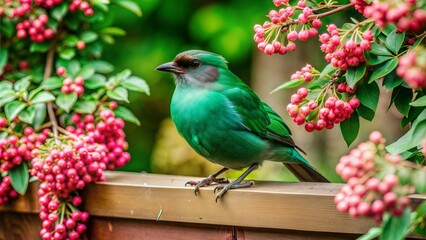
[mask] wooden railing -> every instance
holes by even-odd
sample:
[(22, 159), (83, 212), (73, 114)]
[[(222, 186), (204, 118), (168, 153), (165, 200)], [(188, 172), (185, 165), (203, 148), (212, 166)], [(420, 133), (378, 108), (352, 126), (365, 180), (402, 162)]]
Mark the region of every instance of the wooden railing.
[[(365, 218), (352, 219), (346, 214), (336, 212), (333, 197), (340, 190), (341, 184), (313, 183), (258, 182), (251, 189), (238, 189), (230, 191), (216, 203), (213, 187), (201, 188), (199, 196), (195, 196), (193, 188), (184, 186), (184, 182), (195, 179), (190, 177), (114, 172), (107, 172), (107, 181), (90, 185), (84, 191), (84, 207), (91, 215), (87, 239), (192, 239), (328, 239), (354, 239), (376, 224), (372, 220)], [(39, 239), (40, 220), (38, 218), (37, 185), (32, 183), (26, 195), (11, 203), (0, 207), (0, 240), (31, 239)], [(426, 196), (411, 196), (414, 206), (426, 199)]]

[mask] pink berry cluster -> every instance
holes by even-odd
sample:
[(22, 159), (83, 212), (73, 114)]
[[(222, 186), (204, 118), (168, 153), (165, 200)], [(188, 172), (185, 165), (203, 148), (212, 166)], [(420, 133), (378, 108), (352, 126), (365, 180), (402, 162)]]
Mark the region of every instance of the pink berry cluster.
[(370, 134), (370, 141), (362, 143), (356, 148), (351, 151), (349, 155), (342, 156), (336, 167), (336, 171), (347, 183), (335, 197), (334, 200), (337, 210), (343, 212), (348, 212), (352, 217), (361, 216), (373, 216), (376, 221), (380, 222), (384, 212), (389, 212), (397, 217), (402, 214), (404, 209), (410, 202), (406, 195), (414, 191), (412, 186), (402, 185), (396, 172), (390, 173), (381, 178), (375, 177), (381, 175), (375, 174), (381, 167), (400, 164), (403, 158), (398, 155), (391, 155), (383, 152), (385, 139), (382, 136), (380, 132), (375, 131)]
[(70, 12), (74, 12), (78, 10), (79, 9), (87, 16), (92, 16), (94, 12), (93, 8), (90, 5), (88, 1), (77, 0), (73, 0), (69, 6), (69, 8)]
[(412, 31), (420, 33), (426, 29), (426, 13), (425, 6), (417, 6), (416, 4), (421, 4), (420, 1), (404, 0), (400, 0), (398, 1), (373, 1), (373, 3), (365, 8), (361, 13), (365, 16), (373, 19), (378, 27), (383, 28), (390, 22), (395, 24), (400, 30), (405, 31)]
[(358, 12), (363, 13), (364, 9), (368, 6), (369, 6), (369, 2), (368, 4), (365, 0), (350, 0), (351, 3), (354, 4), (354, 7)]
[(4, 9), (6, 8), (10, 8), (10, 17), (19, 17), (23, 16), (31, 10), (31, 0), (19, 0), (17, 4), (13, 1), (11, 0), (7, 0), (2, 3), (5, 5), (0, 6), (0, 15), (1, 17), (4, 13)]
[(48, 21), (48, 16), (43, 14), (36, 19), (32, 21), (28, 19), (16, 25), (17, 35), (18, 38), (22, 39), (27, 37), (28, 36), (30, 37), (31, 41), (36, 42), (43, 42), (44, 40), (52, 38), (54, 33), (52, 29), (46, 27), (46, 25)]
[[(305, 41), (310, 37), (315, 37), (318, 33), (317, 28), (320, 28), (322, 24), (320, 19), (314, 19), (313, 10), (309, 7), (306, 6), (306, 2), (302, 0), (298, 2), (297, 6), (289, 6), (288, 1), (284, 1), (273, 1), (276, 6), (284, 5), (287, 8), (282, 8), (277, 11), (275, 10), (271, 10), (268, 15), (270, 21), (266, 21), (263, 25), (257, 24), (254, 27), (255, 34), (254, 39), (257, 44), (258, 49), (269, 55), (276, 54), (284, 54), (296, 50), (296, 44), (293, 42), (297, 40)], [(300, 14), (297, 16), (297, 20), (292, 18), (296, 10), (300, 10)]]
[(338, 67), (343, 70), (347, 70), (348, 67), (356, 66), (360, 63), (365, 61), (364, 55), (364, 51), (370, 50), (372, 41), (374, 37), (372, 31), (368, 30), (363, 33), (363, 38), (360, 43), (358, 43), (351, 39), (343, 43), (341, 38), (340, 33), (335, 24), (329, 24), (327, 28), (328, 33), (323, 33), (320, 37), (321, 46), (321, 50), (326, 53), (325, 59), (329, 62), (335, 67)]
[(334, 125), (339, 123), (350, 117), (356, 108), (361, 104), (357, 98), (353, 97), (347, 102), (332, 96), (325, 100), (323, 104), (319, 104), (323, 107), (319, 107), (317, 102), (313, 100), (307, 100), (306, 98), (308, 94), (308, 89), (304, 88), (299, 88), (297, 93), (292, 95), (290, 102), (286, 109), (289, 114), (297, 125), (305, 124), (305, 131), (311, 132), (315, 130), (332, 129)]
[(35, 3), (40, 6), (42, 6), (46, 8), (50, 8), (54, 7), (54, 6), (62, 3), (62, 0), (35, 0)]
[(81, 76), (77, 76), (73, 81), (71, 78), (65, 78), (63, 81), (63, 85), (61, 88), (62, 93), (67, 94), (73, 92), (79, 96), (83, 95), (84, 91), (84, 80)]
[(6, 177), (1, 178), (0, 185), (0, 205), (1, 205), (8, 202), (9, 201), (18, 197), (18, 193), (14, 190), (11, 184), (11, 180), (9, 176), (4, 176)]
[(298, 70), (293, 74), (292, 74), (290, 79), (293, 80), (297, 80), (302, 79), (306, 82), (311, 82), (314, 77), (320, 73), (309, 64), (308, 64), (300, 70)]
[(341, 93), (354, 94), (356, 90), (356, 85), (352, 88), (345, 82), (343, 82), (338, 85), (336, 89), (337, 89), (337, 91)]
[(419, 88), (426, 88), (426, 48), (422, 46), (417, 46), (408, 52), (399, 59), (399, 63), (398, 67), (396, 71), (398, 75), (404, 79), (410, 87), (414, 89)]
[[(105, 146), (105, 150), (107, 159), (107, 168), (112, 170), (124, 166), (130, 159), (130, 154), (125, 150), (129, 147), (125, 139), (125, 134), (123, 129), (125, 124), (123, 119), (115, 117), (114, 113), (110, 110), (102, 110), (99, 115), (100, 117), (96, 123), (94, 116), (89, 114), (84, 116), (84, 117), (78, 114), (73, 115), (72, 120), (76, 127), (71, 126), (67, 127), (68, 131), (77, 135), (78, 136), (82, 136), (86, 135), (92, 139), (94, 143)], [(110, 106), (116, 106), (116, 102), (111, 102)]]

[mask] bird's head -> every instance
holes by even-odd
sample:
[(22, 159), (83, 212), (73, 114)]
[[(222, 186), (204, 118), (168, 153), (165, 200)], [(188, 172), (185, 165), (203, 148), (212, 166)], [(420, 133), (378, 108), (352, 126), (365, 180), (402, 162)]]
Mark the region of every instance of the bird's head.
[(156, 70), (170, 72), (174, 74), (176, 78), (176, 82), (178, 85), (183, 84), (198, 85), (196, 86), (206, 85), (218, 81), (220, 73), (220, 69), (228, 69), (227, 62), (222, 56), (217, 54), (205, 51), (199, 50), (190, 50), (178, 54), (172, 62), (165, 63), (157, 67)]

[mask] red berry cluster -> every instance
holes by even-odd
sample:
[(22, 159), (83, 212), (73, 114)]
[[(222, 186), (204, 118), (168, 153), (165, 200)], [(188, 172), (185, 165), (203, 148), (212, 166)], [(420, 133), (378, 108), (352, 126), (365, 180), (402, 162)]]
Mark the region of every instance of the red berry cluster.
[(83, 95), (84, 91), (84, 80), (81, 76), (77, 76), (73, 81), (71, 78), (66, 78), (63, 80), (63, 84), (61, 88), (62, 93), (67, 94), (73, 92), (79, 96)]
[(398, 67), (396, 71), (398, 75), (402, 77), (407, 83), (410, 87), (415, 89), (418, 88), (426, 88), (426, 48), (422, 47), (423, 46), (419, 46), (407, 52), (404, 56), (400, 57)]
[(54, 6), (62, 3), (62, 0), (35, 0), (35, 3), (46, 8), (50, 8), (54, 7)]
[[(4, 6), (5, 7), (10, 7), (11, 9), (11, 17), (19, 17), (23, 16), (31, 10), (31, 0), (19, 0), (19, 4), (16, 6), (12, 6), (13, 2), (11, 1), (5, 1)], [(0, 10), (0, 16), (3, 15), (3, 10)]]
[(381, 179), (373, 176), (372, 172), (376, 171), (376, 166), (381, 165), (399, 164), (402, 160), (401, 156), (387, 154), (380, 156), (379, 150), (384, 148), (384, 140), (382, 136), (379, 132), (375, 131), (370, 134), (370, 142), (361, 143), (358, 147), (352, 150), (349, 155), (342, 156), (335, 170), (347, 183), (335, 197), (334, 200), (337, 210), (344, 212), (348, 212), (352, 217), (361, 216), (373, 216), (376, 221), (381, 222), (384, 211), (388, 211), (397, 216), (401, 215), (405, 207), (409, 204), (409, 199), (405, 196), (413, 191), (411, 187), (404, 187), (399, 184), (399, 178), (393, 173), (387, 175)]
[(69, 6), (69, 8), (70, 12), (74, 12), (78, 10), (79, 9), (87, 16), (92, 16), (94, 12), (89, 3), (90, 2), (79, 0), (73, 0)]
[[(107, 169), (115, 169), (124, 166), (130, 159), (130, 154), (126, 150), (128, 146), (127, 142), (125, 140), (125, 134), (123, 130), (125, 124), (123, 119), (115, 117), (113, 112), (110, 110), (103, 110), (100, 114), (100, 119), (95, 123), (94, 115), (85, 115), (84, 117), (78, 114), (73, 115), (72, 122), (77, 125), (75, 128), (71, 126), (67, 127), (67, 130), (79, 136), (86, 135), (92, 138), (95, 143), (104, 145), (108, 162), (107, 163)], [(116, 107), (116, 102), (112, 102), (109, 104)]]
[(18, 193), (14, 190), (11, 184), (11, 180), (9, 176), (6, 176), (2, 178), (0, 182), (0, 205), (1, 205), (8, 202), (9, 200), (14, 199), (18, 197)]
[(365, 0), (350, 0), (351, 3), (354, 4), (354, 7), (358, 12), (363, 13), (364, 9), (369, 5)]
[(325, 33), (320, 36), (321, 50), (326, 53), (325, 59), (329, 62), (335, 67), (339, 67), (340, 69), (345, 70), (351, 66), (356, 66), (360, 63), (365, 61), (364, 54), (363, 56), (364, 51), (371, 49), (371, 43), (374, 37), (372, 31), (368, 30), (363, 33), (363, 40), (359, 43), (358, 43), (351, 39), (343, 43), (338, 29), (335, 24), (331, 24), (327, 26), (328, 33)]
[[(268, 15), (270, 21), (266, 21), (263, 25), (256, 24), (254, 27), (255, 34), (254, 39), (258, 45), (258, 49), (269, 55), (277, 53), (280, 54), (286, 54), (287, 52), (296, 50), (296, 44), (293, 42), (297, 40), (305, 41), (310, 37), (315, 37), (318, 33), (317, 28), (320, 28), (322, 24), (320, 19), (312, 19), (313, 15), (313, 10), (306, 6), (306, 1), (299, 1), (297, 6), (290, 6), (287, 1), (273, 1), (276, 6), (284, 5), (288, 7), (279, 9), (279, 11), (271, 10)], [(296, 20), (292, 18), (296, 10), (301, 10), (301, 11)], [(302, 25), (301, 29), (297, 32), (297, 23)], [(269, 42), (272, 36), (275, 36), (273, 41)], [(285, 40), (285, 35), (287, 33)]]
[(53, 37), (53, 30), (49, 28), (46, 28), (45, 24), (46, 25), (48, 21), (48, 16), (43, 14), (44, 15), (41, 15), (36, 19), (32, 21), (28, 19), (16, 25), (17, 35), (18, 38), (22, 39), (28, 36), (28, 34), (32, 42), (42, 42), (46, 39), (49, 39)]
[(401, 0), (399, 1), (390, 1), (386, 2), (374, 1), (371, 5), (366, 7), (362, 12), (364, 16), (374, 19), (377, 26), (383, 28), (390, 22), (394, 23), (400, 30), (405, 31), (423, 32), (426, 28), (426, 10), (420, 6), (416, 6), (416, 1), (408, 0)]
[(312, 81), (313, 77), (318, 73), (310, 64), (308, 64), (300, 70), (296, 71), (295, 73), (291, 75), (291, 80), (297, 80), (302, 79), (306, 82), (308, 82)]
[(355, 84), (354, 88), (349, 87), (349, 85), (345, 82), (341, 83), (337, 86), (337, 91), (341, 93), (343, 93), (354, 94), (356, 90), (356, 86)]

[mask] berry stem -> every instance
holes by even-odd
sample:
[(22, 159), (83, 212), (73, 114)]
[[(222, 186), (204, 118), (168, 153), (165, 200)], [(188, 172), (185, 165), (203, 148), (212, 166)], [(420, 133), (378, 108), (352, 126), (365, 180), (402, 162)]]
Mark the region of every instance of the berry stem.
[(339, 12), (346, 10), (353, 7), (354, 5), (353, 3), (349, 3), (351, 4), (344, 5), (340, 7), (334, 9), (327, 12), (321, 13), (322, 14), (313, 15), (309, 16), (308, 20), (319, 19), (327, 16), (332, 15)]

